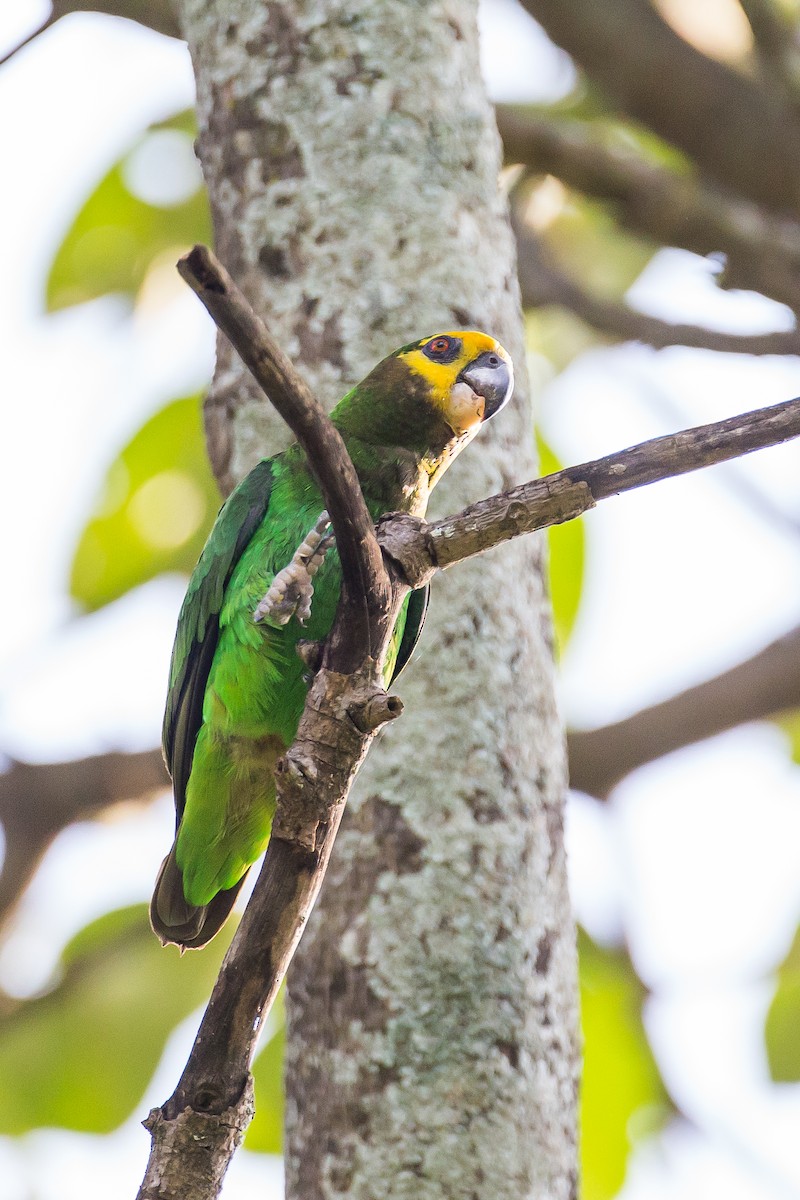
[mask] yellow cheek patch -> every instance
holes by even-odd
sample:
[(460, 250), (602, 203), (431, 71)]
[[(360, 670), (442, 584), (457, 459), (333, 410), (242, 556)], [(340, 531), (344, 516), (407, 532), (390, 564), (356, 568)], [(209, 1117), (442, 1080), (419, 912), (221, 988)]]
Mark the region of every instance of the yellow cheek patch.
[(459, 373), (470, 360), (460, 354), (452, 363), (439, 363), (432, 361), (419, 348), (401, 356), (403, 361), (407, 364), (414, 374), (422, 377), (429, 383), (431, 390), (431, 400), (440, 408), (443, 401), (453, 385)]

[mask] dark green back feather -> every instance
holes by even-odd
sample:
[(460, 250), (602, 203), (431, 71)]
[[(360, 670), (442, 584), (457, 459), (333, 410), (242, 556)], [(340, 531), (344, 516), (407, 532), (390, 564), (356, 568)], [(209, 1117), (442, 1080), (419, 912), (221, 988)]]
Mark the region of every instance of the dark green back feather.
[(420, 637), (428, 609), (431, 586), (427, 584), (423, 587), (412, 591), (409, 595), (406, 611), (406, 619), (392, 675), (388, 683), (393, 683), (408, 662)]

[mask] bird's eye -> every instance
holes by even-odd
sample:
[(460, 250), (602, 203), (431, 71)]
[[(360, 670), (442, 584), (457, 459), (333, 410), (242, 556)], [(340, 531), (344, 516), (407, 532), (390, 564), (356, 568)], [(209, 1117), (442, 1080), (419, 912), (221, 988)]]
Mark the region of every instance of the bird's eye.
[(441, 364), (448, 364), (454, 361), (458, 356), (462, 347), (460, 339), (444, 335), (440, 335), (433, 338), (422, 346), (422, 352), (430, 359)]
[(490, 355), (487, 361), (489, 366), (495, 368), (500, 365), (500, 360), (498, 356), (494, 355)]

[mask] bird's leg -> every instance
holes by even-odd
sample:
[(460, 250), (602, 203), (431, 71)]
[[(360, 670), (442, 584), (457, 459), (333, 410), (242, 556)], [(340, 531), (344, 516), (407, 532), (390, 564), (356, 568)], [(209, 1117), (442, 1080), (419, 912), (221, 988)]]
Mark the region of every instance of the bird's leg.
[(314, 526), (296, 551), (290, 563), (276, 574), (269, 588), (254, 611), (253, 620), (257, 623), (265, 622), (275, 626), (284, 626), (295, 614), (302, 625), (310, 618), (313, 593), (313, 579), (320, 567), (328, 550), (335, 541), (327, 511), (323, 511)]

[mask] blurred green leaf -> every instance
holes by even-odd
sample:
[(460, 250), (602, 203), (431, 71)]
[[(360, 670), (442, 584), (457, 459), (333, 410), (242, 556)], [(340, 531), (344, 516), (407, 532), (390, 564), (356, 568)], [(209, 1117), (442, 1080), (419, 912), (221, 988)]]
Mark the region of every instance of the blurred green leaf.
[(285, 1021), (282, 1008), (276, 1004), (272, 1014), (279, 1017), (280, 1023), (273, 1035), (255, 1059), (253, 1070), (256, 1108), (254, 1118), (246, 1134), (245, 1147), (250, 1150), (274, 1154), (282, 1154), (284, 1109), (283, 1067), (285, 1055)]
[(168, 253), (172, 262), (194, 242), (212, 240), (207, 197), (196, 168), (192, 170), (191, 145), (195, 133), (194, 112), (187, 111), (149, 128), (108, 172), (84, 204), (64, 238), (52, 264), (46, 286), (46, 307), (49, 313), (111, 293), (122, 293), (133, 301), (153, 261)]
[(781, 714), (774, 719), (775, 723), (788, 738), (789, 749), (792, 761), (800, 765), (800, 709), (795, 709)]
[(581, 1105), (582, 1200), (607, 1200), (617, 1194), (624, 1182), (629, 1155), (636, 1141), (662, 1127), (672, 1109), (644, 1030), (641, 1010), (646, 991), (624, 950), (601, 947), (580, 930), (579, 943), (582, 1025), (585, 1045)]
[[(549, 553), (549, 584), (553, 610), (555, 634), (559, 651), (563, 653), (574, 625), (579, 608), (584, 575), (585, 553), (585, 527), (582, 517), (547, 529)], [(553, 473), (561, 469), (562, 465), (538, 431), (537, 442), (540, 470), (541, 475)]]
[[(558, 181), (546, 179), (529, 195), (528, 215), (558, 268), (589, 294), (619, 303), (657, 250), (656, 244), (625, 231), (616, 222), (612, 213), (600, 203), (569, 190)], [(526, 333), (529, 344), (548, 359), (556, 371), (562, 371), (580, 354), (594, 347), (613, 344), (615, 339), (594, 329), (574, 313), (556, 304), (526, 311)]]
[(568, 128), (579, 132), (612, 149), (626, 149), (655, 165), (663, 166), (678, 173), (690, 173), (694, 168), (689, 156), (638, 122), (621, 118), (619, 112), (605, 93), (585, 77), (579, 77), (576, 88), (556, 102), (520, 104), (503, 103), (500, 107), (511, 110), (521, 116), (529, 115), (536, 120), (549, 119), (559, 128)]
[(544, 357), (552, 368), (551, 377), (566, 369), (580, 354), (597, 347), (612, 345), (612, 340), (590, 326), (568, 310), (553, 306), (525, 311), (526, 344), (536, 353)]
[(100, 496), (77, 545), (71, 569), (70, 594), (89, 610), (94, 610), (164, 571), (192, 571), (220, 505), (220, 496), (206, 456), (199, 397), (194, 396), (172, 401), (145, 424), (121, 452), (108, 471)]
[(777, 986), (766, 1016), (765, 1027), (765, 1039), (768, 1062), (771, 1076), (775, 1082), (800, 1082), (800, 929), (798, 929), (785, 959), (778, 969)]
[(171, 1031), (208, 997), (233, 930), (233, 924), (205, 950), (181, 956), (174, 947), (162, 949), (149, 927), (146, 905), (138, 905), (106, 914), (79, 933), (63, 952), (61, 981), (44, 996), (14, 1006), (0, 1018), (0, 1133), (15, 1135), (46, 1125), (103, 1134), (114, 1129), (133, 1112), (154, 1072)]
[(568, 93), (555, 101), (512, 103), (503, 103), (502, 107), (511, 109), (523, 116), (530, 115), (536, 118), (550, 118), (562, 122), (571, 121), (577, 124), (614, 119), (615, 111), (607, 96), (586, 77), (578, 74), (575, 85)]
[(656, 244), (621, 228), (610, 211), (603, 203), (566, 188), (562, 190), (564, 199), (556, 214), (540, 233), (564, 270), (592, 292), (609, 299), (621, 300), (655, 253)]

